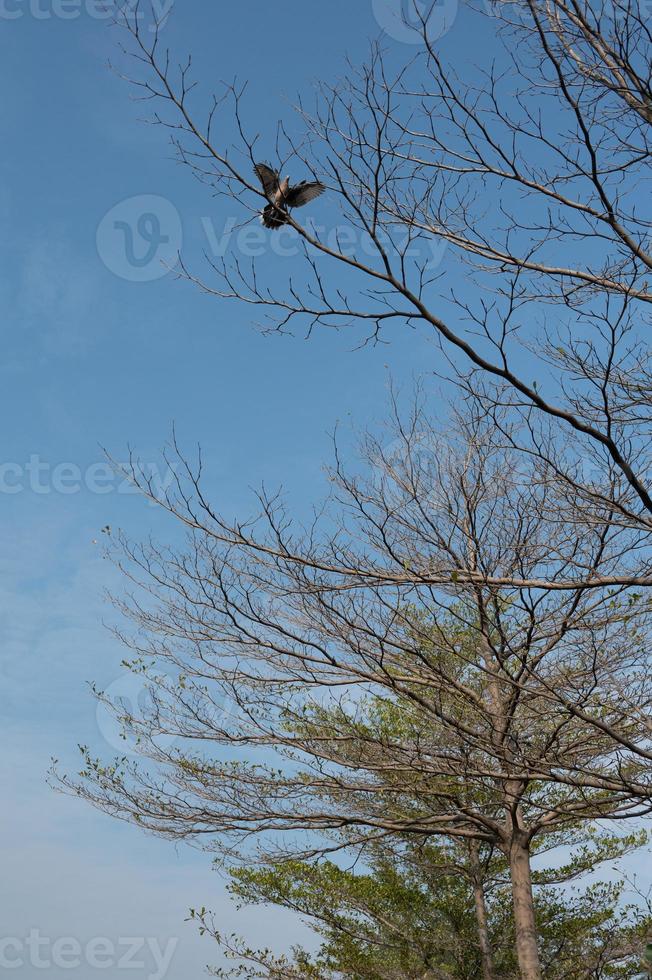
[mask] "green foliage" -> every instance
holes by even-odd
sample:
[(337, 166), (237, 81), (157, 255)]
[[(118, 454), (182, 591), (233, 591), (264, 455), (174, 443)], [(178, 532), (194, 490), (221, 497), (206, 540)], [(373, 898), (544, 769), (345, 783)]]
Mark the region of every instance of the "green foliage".
[[(232, 892), (245, 904), (275, 904), (299, 912), (312, 924), (322, 941), (320, 951), (311, 962), (319, 977), (349, 977), (358, 980), (435, 977), (472, 978), (479, 975), (480, 961), (471, 888), (460, 874), (444, 874), (442, 867), (453, 857), (442, 849), (427, 847), (414, 857), (421, 861), (416, 866), (377, 851), (372, 867), (362, 872), (346, 870), (329, 861), (317, 865), (295, 861), (274, 868), (244, 869), (233, 872)], [(514, 965), (509, 954), (501, 960), (510, 972), (501, 975), (509, 976)]]
[[(379, 868), (375, 876), (366, 875), (352, 876), (333, 865), (326, 865), (321, 868), (296, 867), (285, 872), (283, 883), (273, 881), (269, 899), (276, 893), (276, 900), (300, 909), (321, 923), (319, 930), (325, 938), (320, 960), (324, 967), (340, 972), (344, 971), (365, 976), (379, 976), (382, 970), (405, 977), (418, 975), (429, 965), (436, 963), (439, 969), (453, 962), (455, 953), (451, 943), (442, 941), (446, 925), (460, 927), (460, 901), (453, 888), (442, 889), (446, 905), (436, 902), (436, 909), (429, 908), (425, 896), (397, 879), (388, 868)], [(434, 914), (438, 927), (424, 943), (419, 931)], [(248, 886), (262, 886), (260, 894), (265, 894), (265, 883), (249, 877)], [(380, 942), (380, 932), (389, 932), (386, 942)]]
[[(295, 949), (292, 976), (333, 980), (480, 980), (482, 973), (473, 892), (463, 850), (427, 845), (398, 854), (378, 846), (364, 870), (348, 870), (328, 861), (318, 864), (294, 861), (269, 868), (245, 868), (232, 872), (231, 891), (243, 905), (277, 905), (299, 913), (312, 925), (322, 942), (315, 957)], [(540, 886), (536, 890), (536, 911), (545, 980), (625, 980), (636, 975), (652, 920), (640, 907), (624, 904), (622, 883), (600, 883), (580, 891)], [(501, 860), (483, 857), (483, 883), (496, 978), (514, 980), (518, 977), (509, 892)], [(596, 842), (603, 852), (611, 846), (607, 840)], [(242, 976), (273, 976), (269, 973), (246, 973)], [(576, 873), (579, 865), (571, 861), (567, 868)]]

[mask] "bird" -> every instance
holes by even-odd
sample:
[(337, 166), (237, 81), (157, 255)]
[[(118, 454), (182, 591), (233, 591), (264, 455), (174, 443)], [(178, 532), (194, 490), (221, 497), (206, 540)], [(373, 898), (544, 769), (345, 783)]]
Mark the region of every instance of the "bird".
[(288, 212), (290, 208), (301, 207), (313, 200), (325, 191), (325, 186), (319, 181), (303, 181), (291, 187), (289, 175), (281, 179), (279, 173), (265, 163), (257, 163), (254, 169), (262, 185), (265, 194), (270, 202), (263, 210), (261, 214), (261, 220), (264, 226), (275, 231), (288, 223)]

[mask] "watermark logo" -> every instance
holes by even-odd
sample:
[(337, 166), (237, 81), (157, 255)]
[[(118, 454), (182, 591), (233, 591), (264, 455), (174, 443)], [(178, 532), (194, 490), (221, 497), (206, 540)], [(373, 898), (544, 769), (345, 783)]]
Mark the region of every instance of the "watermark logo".
[[(129, 719), (141, 717), (148, 714), (151, 706), (150, 681), (145, 675), (126, 670), (102, 692), (102, 699), (97, 702), (96, 719), (99, 731), (107, 744), (124, 755), (139, 755), (139, 734), (130, 723)], [(161, 734), (155, 736), (153, 740), (158, 748), (166, 751), (176, 739), (173, 735)]]
[(163, 277), (176, 266), (182, 245), (183, 233), (181, 218), (175, 206), (166, 198), (155, 195), (140, 195), (125, 200), (114, 206), (104, 217), (98, 227), (96, 239), (98, 253), (105, 266), (118, 277), (133, 282), (149, 282)]
[(402, 43), (415, 45), (424, 43), (424, 39), (433, 42), (444, 36), (452, 27), (456, 18), (459, 4), (458, 0), (372, 0), (374, 16), (379, 25), (387, 35)]
[(54, 939), (44, 935), (37, 929), (31, 929), (28, 935), (23, 937), (0, 937), (0, 972), (29, 969), (36, 970), (91, 970), (105, 971), (111, 969), (117, 970), (142, 971), (148, 980), (164, 980), (169, 971), (179, 942), (177, 938), (169, 939), (164, 946), (157, 938), (133, 937), (120, 937), (117, 942), (105, 937), (94, 937), (84, 943), (72, 936), (65, 936)]

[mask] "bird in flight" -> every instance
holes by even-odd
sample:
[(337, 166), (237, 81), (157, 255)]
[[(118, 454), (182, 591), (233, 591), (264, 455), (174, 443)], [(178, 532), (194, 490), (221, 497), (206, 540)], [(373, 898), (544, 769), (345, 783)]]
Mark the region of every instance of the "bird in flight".
[(290, 208), (301, 207), (313, 200), (324, 192), (325, 186), (318, 181), (302, 181), (294, 186), (290, 186), (289, 177), (281, 179), (278, 173), (265, 163), (257, 163), (254, 169), (261, 182), (265, 194), (270, 202), (263, 210), (261, 216), (262, 223), (268, 228), (276, 230), (288, 222), (288, 212)]

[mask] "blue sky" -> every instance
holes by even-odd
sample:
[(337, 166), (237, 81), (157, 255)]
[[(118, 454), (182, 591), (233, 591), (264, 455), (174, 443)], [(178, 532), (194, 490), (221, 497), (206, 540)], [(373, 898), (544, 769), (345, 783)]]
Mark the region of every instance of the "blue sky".
[[(98, 471), (104, 445), (120, 460), (130, 442), (146, 462), (156, 463), (173, 421), (183, 443), (202, 443), (213, 497), (225, 511), (248, 510), (252, 485), (283, 483), (299, 509), (321, 496), (333, 429), (339, 421), (372, 426), (385, 414), (389, 376), (405, 387), (436, 363), (436, 351), (427, 338), (409, 330), (387, 335), (388, 345), (355, 350), (360, 335), (317, 333), (311, 339), (263, 336), (252, 328), (250, 310), (207, 297), (168, 276), (142, 282), (120, 276), (120, 261), (99, 232), (106, 214), (141, 196), (164, 198), (186, 249), (197, 254), (207, 244), (206, 227), (221, 236), (224, 216), (210, 195), (173, 161), (162, 131), (139, 122), (144, 108), (130, 101), (128, 88), (105, 65), (115, 55), (116, 33), (94, 15), (91, 0), (0, 0), (0, 131), (0, 294), (3, 334), (0, 380), (3, 438), (0, 477), (0, 603), (4, 633), (0, 651), (0, 723), (2, 787), (0, 920), (2, 936), (23, 939), (33, 930), (52, 940), (135, 937), (179, 940), (167, 978), (186, 980), (217, 959), (216, 951), (183, 921), (189, 906), (204, 904), (215, 909), (223, 929), (248, 933), (255, 942), (285, 946), (306, 934), (301, 925), (278, 911), (235, 913), (206, 857), (153, 839), (48, 790), (44, 775), (52, 754), (73, 766), (77, 741), (111, 750), (112, 733), (98, 717), (86, 683), (120, 684), (122, 651), (101, 622), (110, 615), (102, 593), (118, 584), (112, 567), (102, 559), (100, 530), (106, 523), (137, 535), (161, 530), (160, 516)], [(252, 125), (269, 134), (278, 116), (290, 117), (290, 102), (317, 78), (333, 79), (343, 71), (345, 53), (360, 61), (391, 15), (395, 0), (301, 0), (196, 3), (176, 0), (163, 36), (180, 56), (191, 49), (204, 86), (235, 77), (248, 81)], [(442, 42), (454, 57), (469, 59), (485, 38), (471, 33), (467, 16), (445, 1), (451, 28)], [(45, 974), (26, 957), (12, 975), (26, 980)], [(51, 970), (46, 976), (93, 975), (93, 969)], [(410, 56), (410, 45), (385, 34), (385, 43)], [(124, 975), (115, 963), (100, 973), (108, 980)], [(131, 975), (148, 977), (151, 959)]]

